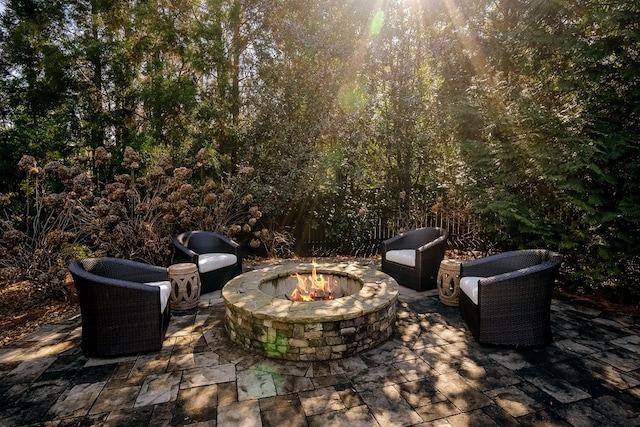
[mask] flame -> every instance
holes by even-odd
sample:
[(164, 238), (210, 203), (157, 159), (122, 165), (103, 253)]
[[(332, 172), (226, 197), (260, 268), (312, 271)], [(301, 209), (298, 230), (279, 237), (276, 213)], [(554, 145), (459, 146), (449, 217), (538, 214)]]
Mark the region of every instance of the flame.
[(322, 274), (317, 274), (316, 269), (317, 265), (314, 261), (311, 274), (306, 274), (302, 275), (296, 273), (290, 277), (296, 277), (297, 281), (296, 287), (289, 299), (293, 301), (304, 301), (325, 300), (334, 299), (333, 292), (337, 285), (337, 281), (332, 281), (326, 280)]

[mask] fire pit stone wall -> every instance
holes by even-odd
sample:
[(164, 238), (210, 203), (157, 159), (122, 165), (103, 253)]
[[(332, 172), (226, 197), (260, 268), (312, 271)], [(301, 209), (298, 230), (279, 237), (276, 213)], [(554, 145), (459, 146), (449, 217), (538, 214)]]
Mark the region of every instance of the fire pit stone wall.
[(319, 264), (317, 273), (356, 278), (362, 282), (361, 290), (350, 295), (331, 300), (300, 302), (277, 298), (262, 291), (259, 285), (297, 273), (306, 274), (311, 272), (310, 264), (288, 263), (245, 273), (233, 279), (223, 288), (222, 293), (225, 304), (225, 325), (231, 339), (241, 347), (269, 357), (291, 360), (313, 361), (344, 358), (376, 346), (391, 336), (395, 325), (398, 286), (394, 279), (374, 268), (343, 263), (337, 264)]

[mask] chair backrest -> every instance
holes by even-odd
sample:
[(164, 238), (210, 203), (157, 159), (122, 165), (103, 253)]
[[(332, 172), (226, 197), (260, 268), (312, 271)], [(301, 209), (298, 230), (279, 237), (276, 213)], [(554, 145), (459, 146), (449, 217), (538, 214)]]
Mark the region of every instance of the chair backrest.
[(441, 237), (446, 236), (446, 232), (444, 229), (437, 227), (424, 227), (417, 229), (408, 231), (402, 234), (403, 246), (414, 249), (436, 240)]
[(188, 231), (176, 236), (176, 241), (197, 254), (218, 252), (223, 253), (234, 253), (234, 249), (237, 245), (226, 237), (214, 232), (206, 231)]
[(158, 267), (143, 263), (125, 259), (106, 257), (98, 257), (96, 258), (89, 258), (79, 259), (73, 262), (69, 265), (69, 269), (72, 274), (94, 281), (101, 281), (100, 278), (139, 283), (152, 282), (150, 281), (164, 280), (167, 275), (165, 267)]
[(542, 249), (525, 249), (502, 253), (500, 256), (499, 270), (494, 270), (493, 274), (498, 274), (516, 271), (529, 267), (532, 267), (541, 264), (550, 260), (550, 251)]

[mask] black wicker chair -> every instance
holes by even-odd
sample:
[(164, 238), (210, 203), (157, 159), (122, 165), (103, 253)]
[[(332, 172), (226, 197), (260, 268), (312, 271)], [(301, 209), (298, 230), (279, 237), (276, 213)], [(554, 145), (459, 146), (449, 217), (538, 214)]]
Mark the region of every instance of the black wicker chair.
[(170, 287), (167, 269), (124, 259), (110, 258), (88, 258), (75, 261), (68, 266), (77, 291), (81, 311), (82, 327), (82, 350), (92, 356), (107, 357), (156, 351), (161, 349), (171, 315), (169, 300)]
[(408, 231), (385, 241), (381, 244), (382, 266), (382, 271), (390, 275), (400, 284), (419, 291), (436, 288), (439, 266), (444, 257), (448, 235), (447, 231), (438, 227), (431, 228), (426, 227)]
[(552, 341), (550, 317), (550, 308), (554, 283), (562, 261), (562, 255), (547, 250), (530, 249), (501, 253), (461, 264), (459, 309), (463, 318), (467, 323), (474, 337), (479, 343), (509, 346), (544, 346)]
[(214, 232), (204, 231), (189, 231), (174, 237), (173, 241), (175, 248), (175, 260), (181, 262), (191, 262), (198, 266), (201, 284), (201, 295), (220, 289), (232, 278), (242, 273), (242, 260), (240, 246), (226, 237)]

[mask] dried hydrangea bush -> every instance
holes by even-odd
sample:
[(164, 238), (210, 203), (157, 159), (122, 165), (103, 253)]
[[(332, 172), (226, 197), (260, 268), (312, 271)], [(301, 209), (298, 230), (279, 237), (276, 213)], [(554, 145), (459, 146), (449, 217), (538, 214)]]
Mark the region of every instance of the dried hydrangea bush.
[(18, 165), (25, 175), (21, 194), (0, 194), (0, 281), (7, 283), (25, 280), (40, 284), (52, 292), (63, 292), (68, 263), (79, 256), (112, 256), (142, 261), (158, 265), (166, 265), (171, 262), (172, 236), (187, 230), (206, 230), (218, 232), (236, 240), (246, 241), (253, 248), (264, 247), (268, 254), (287, 254), (292, 244), (291, 236), (283, 232), (270, 231), (261, 224), (263, 212), (251, 194), (253, 168), (241, 165), (233, 175), (226, 175), (216, 180), (204, 176), (203, 169), (209, 160), (206, 150), (200, 150), (195, 157), (196, 170), (183, 166), (175, 167), (168, 155), (161, 155), (144, 168), (139, 154), (129, 146), (124, 150), (122, 164), (127, 173), (116, 176), (109, 182), (100, 179), (100, 171), (112, 161), (110, 154), (102, 146), (93, 153), (95, 172), (90, 173), (75, 165), (68, 166), (52, 161), (40, 169), (32, 156), (24, 156)]

